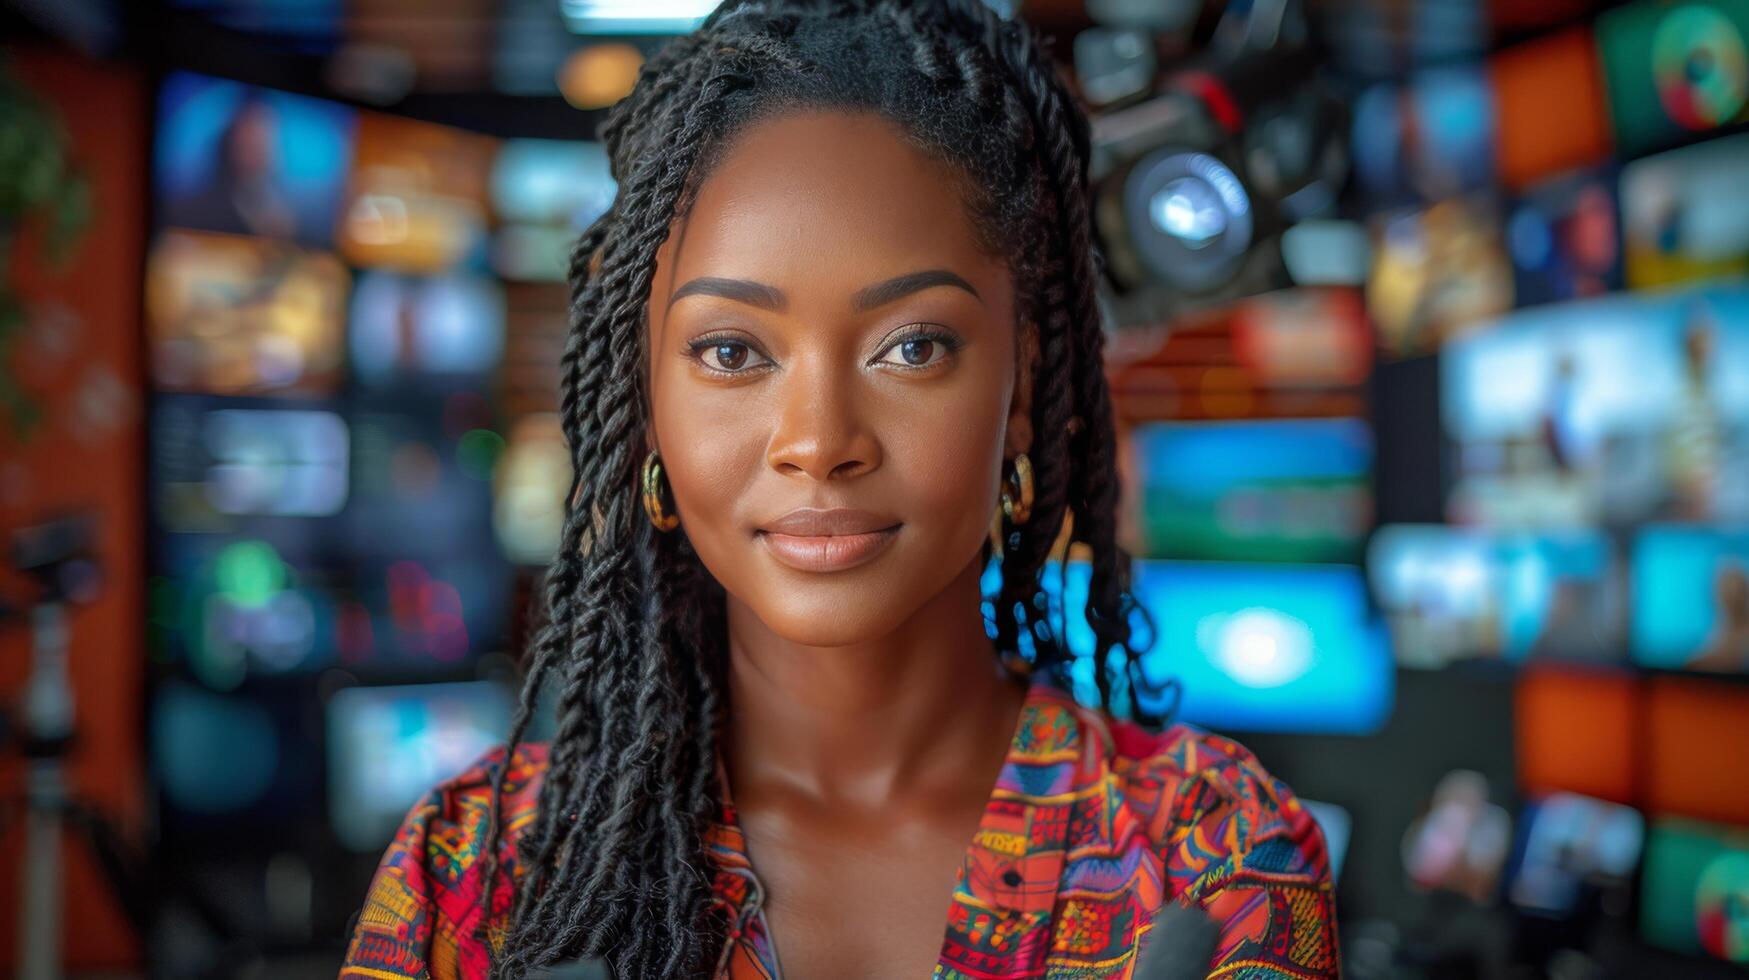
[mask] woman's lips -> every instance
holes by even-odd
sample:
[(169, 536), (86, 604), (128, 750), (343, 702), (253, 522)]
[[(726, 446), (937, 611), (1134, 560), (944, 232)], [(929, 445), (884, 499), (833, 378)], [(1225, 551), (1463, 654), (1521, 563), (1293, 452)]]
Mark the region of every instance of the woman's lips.
[(887, 547), (896, 535), (900, 524), (889, 516), (847, 509), (822, 510), (798, 509), (760, 526), (756, 533), (777, 560), (797, 570), (813, 572), (842, 571), (870, 561)]
[(848, 570), (872, 560), (895, 538), (898, 531), (897, 526), (880, 531), (826, 536), (803, 536), (764, 531), (758, 534), (772, 555), (780, 562), (801, 571), (826, 572)]

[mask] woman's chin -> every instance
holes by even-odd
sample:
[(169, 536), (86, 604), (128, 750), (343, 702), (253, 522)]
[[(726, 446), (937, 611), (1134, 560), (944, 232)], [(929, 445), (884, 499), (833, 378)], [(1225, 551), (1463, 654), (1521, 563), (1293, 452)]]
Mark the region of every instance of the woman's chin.
[[(876, 608), (876, 604), (847, 603), (837, 596), (811, 597), (794, 591), (772, 603), (763, 603), (749, 607), (767, 629), (791, 644), (814, 647), (844, 647), (877, 640), (886, 635), (907, 618), (905, 610), (893, 608)], [(864, 600), (872, 600), (874, 596), (864, 596)]]

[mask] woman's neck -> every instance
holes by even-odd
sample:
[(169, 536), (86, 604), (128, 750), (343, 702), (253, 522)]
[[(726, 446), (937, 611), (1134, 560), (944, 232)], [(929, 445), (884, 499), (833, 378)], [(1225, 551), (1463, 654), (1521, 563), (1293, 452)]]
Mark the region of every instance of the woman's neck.
[(1025, 692), (1025, 684), (1002, 667), (984, 630), (980, 609), (979, 566), (974, 562), (934, 599), (884, 637), (854, 646), (819, 648), (793, 644), (770, 632), (748, 608), (729, 598), (729, 711), (724, 752), (737, 787), (748, 781), (823, 801), (880, 807), (921, 788), (964, 786), (969, 774), (992, 774), (1005, 754)]

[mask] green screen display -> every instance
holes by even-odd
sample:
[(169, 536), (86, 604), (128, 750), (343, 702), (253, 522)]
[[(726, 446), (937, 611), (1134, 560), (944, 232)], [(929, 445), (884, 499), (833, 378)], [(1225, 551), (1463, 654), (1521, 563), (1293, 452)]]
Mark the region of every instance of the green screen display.
[(1647, 849), (1641, 895), (1641, 930), (1650, 943), (1679, 952), (1703, 954), (1749, 964), (1749, 830), (1733, 829), (1680, 820), (1664, 820), (1654, 826)]
[(1369, 427), (1357, 418), (1228, 422), (1152, 423), (1139, 426), (1130, 435), (1139, 485), (1137, 520), (1143, 557), (1211, 560), (1356, 562), (1372, 522), (1371, 470), (1374, 451)]
[(1704, 132), (1749, 118), (1749, 0), (1643, 0), (1604, 13), (1597, 21), (1596, 33), (1617, 144), (1625, 154), (1636, 154), (1683, 142), (1688, 134)]

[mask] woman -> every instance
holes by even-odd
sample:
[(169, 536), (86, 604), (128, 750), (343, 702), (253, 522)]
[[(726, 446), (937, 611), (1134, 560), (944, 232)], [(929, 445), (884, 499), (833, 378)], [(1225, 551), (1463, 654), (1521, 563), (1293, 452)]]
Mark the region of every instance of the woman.
[[(1086, 183), (1088, 125), (1030, 34), (972, 1), (729, 3), (652, 59), (603, 129), (620, 192), (611, 210), (576, 248), (561, 411), (576, 467), (569, 519), (545, 589), (549, 622), (537, 640), (510, 744), (415, 807), (384, 859), (359, 920), (344, 977), (518, 977), (545, 963), (600, 957), (622, 978), (1130, 976), (1154, 913), (1169, 901), (1205, 906), (1222, 925), (1216, 963), (1263, 977), (1336, 975), (1331, 885), (1321, 837), (1299, 802), (1236, 744), (1180, 725), (1157, 730), (1110, 715), (1122, 708), (1144, 723), (1161, 699), (1138, 668), (1126, 556), (1115, 544), (1114, 430), (1104, 378)], [(1066, 520), (1071, 546), (1091, 564), (1087, 609), (1099, 655), (1086, 664), (1105, 710), (1082, 709), (1064, 692), (1074, 660), (1039, 582)], [(519, 745), (533, 707), (550, 686), (558, 724), (548, 746)], [(997, 512), (1000, 594), (981, 612), (980, 581)]]

